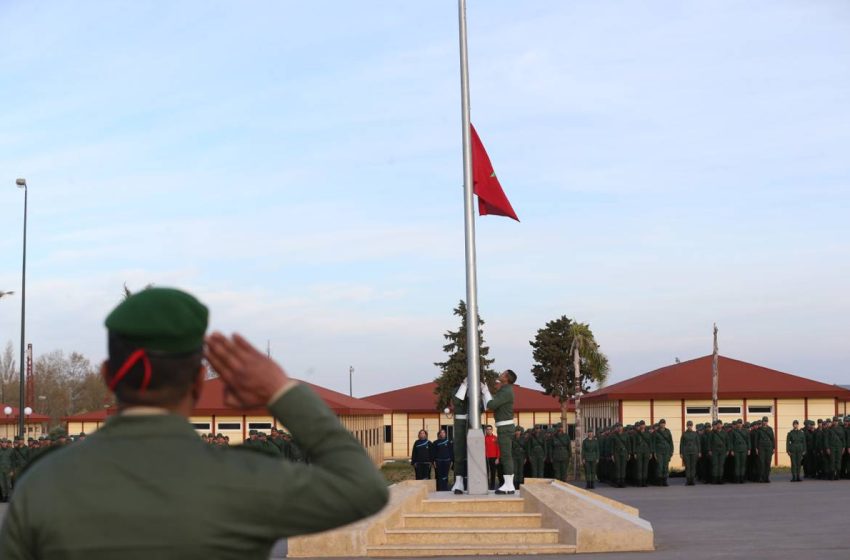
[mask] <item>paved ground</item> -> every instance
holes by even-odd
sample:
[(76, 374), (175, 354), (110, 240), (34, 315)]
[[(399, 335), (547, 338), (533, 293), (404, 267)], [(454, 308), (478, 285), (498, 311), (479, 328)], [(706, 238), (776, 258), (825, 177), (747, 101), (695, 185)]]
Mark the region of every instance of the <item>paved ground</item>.
[[(847, 560), (850, 556), (850, 481), (789, 483), (790, 475), (776, 474), (771, 484), (757, 484), (685, 487), (683, 479), (672, 479), (669, 488), (611, 488), (603, 484), (597, 484), (597, 492), (640, 509), (641, 516), (651, 522), (655, 531), (656, 552), (647, 553), (593, 554), (584, 557), (594, 560), (701, 560), (737, 558), (759, 560)], [(285, 553), (285, 542), (273, 551), (272, 558), (282, 558)], [(507, 557), (515, 560), (541, 558), (537, 557)], [(0, 505), (0, 519), (5, 511), (5, 505)]]

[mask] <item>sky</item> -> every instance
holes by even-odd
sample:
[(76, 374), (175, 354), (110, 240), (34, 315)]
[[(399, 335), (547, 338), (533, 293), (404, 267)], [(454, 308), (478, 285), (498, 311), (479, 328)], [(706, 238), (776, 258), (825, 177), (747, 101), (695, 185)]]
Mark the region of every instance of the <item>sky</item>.
[[(351, 365), (357, 397), (433, 380), (446, 331), (459, 325), (451, 310), (465, 296), (461, 129), (456, 2), (323, 1), (35, 2), (0, 1), (0, 289), (17, 292), (0, 300), (0, 344), (20, 342), (23, 191), (15, 188), (15, 177), (28, 179), (26, 335), (37, 355), (54, 350), (78, 351), (98, 363), (106, 353), (104, 318), (120, 300), (124, 283), (133, 291), (149, 284), (185, 288), (211, 307), (211, 328), (242, 333), (281, 362), (292, 376), (347, 393)], [(718, 323), (721, 354), (830, 383), (850, 383), (850, 157), (850, 2), (838, 1), (544, 1), (468, 0), (471, 116), (521, 222), (486, 215), (476, 220), (480, 311), (494, 367), (515, 369), (522, 385), (533, 386), (530, 340), (546, 322), (564, 315), (589, 324), (611, 364), (610, 383), (712, 351), (712, 323)]]

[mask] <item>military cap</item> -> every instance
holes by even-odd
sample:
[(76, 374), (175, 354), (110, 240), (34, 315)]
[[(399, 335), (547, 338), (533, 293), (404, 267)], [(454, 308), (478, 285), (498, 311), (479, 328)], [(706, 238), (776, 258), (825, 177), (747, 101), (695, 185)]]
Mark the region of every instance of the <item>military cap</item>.
[(748, 422), (744, 422), (743, 425), (743, 427), (748, 428), (752, 425)]
[(259, 435), (259, 434), (258, 430), (257, 430), (251, 429), (253, 430), (249, 430), (248, 434), (251, 435)]
[(686, 423), (687, 426), (693, 426), (693, 421), (689, 420)]
[(217, 433), (216, 436), (216, 438), (222, 438), (224, 437), (223, 434), (219, 433)]
[(522, 426), (518, 425), (515, 426), (515, 431), (517, 431), (524, 432), (524, 428)]
[(658, 425), (662, 424), (666, 424), (666, 420), (662, 418), (663, 419), (659, 420)]
[(148, 288), (130, 296), (115, 308), (106, 318), (105, 325), (111, 334), (115, 334), (139, 347), (148, 350), (170, 353), (178, 353), (194, 351), (203, 347), (204, 337), (208, 322), (208, 309), (190, 294), (172, 288)]
[(766, 416), (765, 415), (762, 419), (762, 422), (768, 422), (769, 420), (770, 419)]
[(823, 423), (823, 420), (821, 419), (817, 419), (817, 423), (819, 424)]

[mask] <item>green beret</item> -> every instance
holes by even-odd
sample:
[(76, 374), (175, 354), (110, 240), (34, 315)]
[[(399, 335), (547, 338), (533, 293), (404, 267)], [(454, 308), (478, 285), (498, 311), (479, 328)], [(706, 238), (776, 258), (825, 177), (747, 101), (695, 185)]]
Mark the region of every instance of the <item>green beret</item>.
[(661, 424), (666, 424), (666, 420), (662, 418), (663, 419), (659, 420), (658, 424), (660, 425)]
[(769, 420), (770, 419), (766, 416), (765, 415), (762, 419), (762, 422), (768, 422)]
[(256, 430), (249, 430), (249, 435), (258, 435), (258, 431)]
[(689, 420), (688, 420), (686, 424), (688, 426), (693, 426), (693, 421)]
[(115, 308), (106, 319), (105, 325), (110, 332), (144, 349), (169, 353), (178, 353), (194, 351), (203, 347), (204, 337), (208, 322), (208, 309), (190, 294), (175, 289), (163, 288), (148, 288), (130, 296)]

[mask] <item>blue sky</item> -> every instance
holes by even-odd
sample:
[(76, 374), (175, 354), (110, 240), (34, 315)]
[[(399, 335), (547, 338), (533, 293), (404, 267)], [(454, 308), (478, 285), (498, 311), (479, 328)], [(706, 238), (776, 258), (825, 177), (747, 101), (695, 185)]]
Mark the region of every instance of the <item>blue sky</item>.
[[(262, 346), (270, 339), (273, 353), (293, 375), (346, 392), (349, 364), (355, 367), (355, 394), (364, 395), (430, 380), (442, 355), (442, 333), (457, 324), (450, 310), (465, 294), (456, 6), (455, 2), (0, 2), (0, 185), (0, 290), (20, 290), (22, 196), (13, 179), (24, 175), (30, 183), (27, 338), (39, 352), (78, 350), (97, 362), (106, 353), (102, 321), (127, 284), (135, 289), (149, 282), (186, 288), (211, 306), (213, 328), (241, 331)], [(612, 364), (612, 381), (711, 352), (711, 323), (719, 325), (722, 354), (830, 382), (849, 382), (850, 248), (850, 4), (842, 1), (668, 2), (519, 2), (469, 0), (472, 117), (522, 224), (491, 216), (478, 219), (479, 305), (495, 366), (519, 371), (521, 383), (530, 384), (530, 339), (547, 321), (564, 314), (590, 324)], [(0, 301), (0, 342), (19, 340), (19, 294)]]

